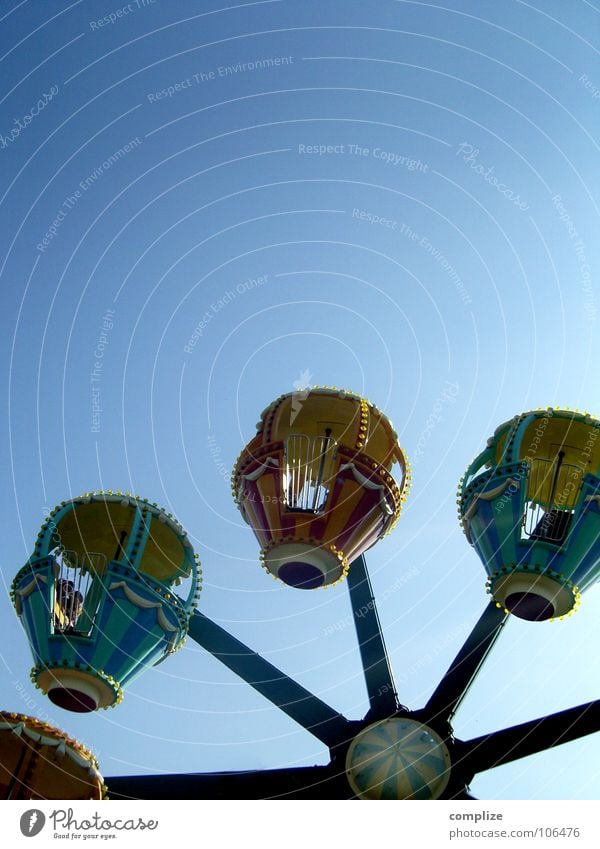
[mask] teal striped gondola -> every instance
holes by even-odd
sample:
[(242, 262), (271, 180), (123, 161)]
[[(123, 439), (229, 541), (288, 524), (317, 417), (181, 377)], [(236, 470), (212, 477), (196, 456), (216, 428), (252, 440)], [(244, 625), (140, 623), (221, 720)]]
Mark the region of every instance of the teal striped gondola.
[[(61, 504), (48, 517), (39, 534), (33, 554), (14, 579), (10, 594), (33, 653), (32, 681), (56, 704), (71, 711), (86, 712), (115, 705), (121, 701), (123, 686), (179, 648), (187, 633), (188, 623), (199, 596), (201, 578), (196, 556), (183, 528), (173, 517), (145, 499), (118, 492), (92, 492)], [(174, 592), (174, 586), (185, 585), (185, 599)]]
[(579, 605), (582, 593), (600, 577), (600, 421), (586, 413), (549, 408), (525, 413), (500, 426), (489, 440), (486, 448), (472, 463), (461, 481), (458, 499), (459, 517), (465, 533), (484, 564), (488, 575), (487, 588), (498, 606), (521, 618), (532, 621), (559, 618), (572, 614)]

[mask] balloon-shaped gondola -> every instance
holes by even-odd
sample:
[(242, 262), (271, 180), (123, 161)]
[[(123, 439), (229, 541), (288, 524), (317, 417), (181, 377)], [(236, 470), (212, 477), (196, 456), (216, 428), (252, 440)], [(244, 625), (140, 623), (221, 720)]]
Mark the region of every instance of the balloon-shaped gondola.
[[(48, 517), (37, 538), (34, 553), (14, 579), (11, 592), (16, 611), (27, 634), (35, 662), (30, 678), (56, 704), (71, 711), (86, 712), (115, 705), (122, 700), (122, 688), (149, 666), (156, 664), (182, 644), (199, 592), (197, 558), (183, 528), (173, 517), (145, 499), (111, 491), (89, 493), (59, 505)], [(188, 591), (184, 600), (172, 589), (185, 581)]]
[(473, 461), (461, 483), (459, 494), (459, 514), (465, 533), (482, 560), (489, 576), (487, 586), (497, 605), (521, 618), (532, 621), (559, 618), (572, 613), (579, 604), (581, 593), (600, 577), (600, 421), (585, 413), (550, 408), (524, 413), (498, 427), (482, 453)]
[(255, 435), (238, 458), (232, 477), (232, 490), (241, 515), (252, 528), (261, 546), (261, 559), (268, 572), (292, 587), (307, 589), (329, 586), (346, 576), (349, 564), (389, 531), (398, 519), (410, 480), (410, 471), (394, 430), (388, 418), (370, 402), (350, 392), (331, 388), (314, 388), (305, 391), (281, 395), (263, 413)]
[(104, 798), (107, 790), (94, 755), (78, 742), (65, 734), (57, 728), (36, 718), (19, 714), (0, 711), (0, 799), (50, 799), (99, 800)]

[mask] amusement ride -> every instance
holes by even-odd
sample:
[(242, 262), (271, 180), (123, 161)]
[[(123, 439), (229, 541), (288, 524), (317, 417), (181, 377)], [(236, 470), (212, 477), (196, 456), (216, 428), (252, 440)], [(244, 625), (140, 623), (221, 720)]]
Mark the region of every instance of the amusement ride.
[(313, 590), (347, 584), (369, 700), (369, 711), (360, 721), (347, 719), (198, 610), (202, 569), (185, 531), (175, 518), (144, 498), (119, 491), (90, 492), (60, 504), (43, 523), (30, 558), (14, 578), (10, 595), (33, 654), (32, 682), (58, 707), (81, 714), (119, 705), (128, 684), (148, 668), (166, 660), (188, 636), (327, 746), (332, 756), (328, 765), (258, 771), (103, 777), (92, 753), (49, 723), (15, 713), (0, 712), (0, 797), (7, 799), (202, 799), (223, 798), (472, 799), (469, 786), (476, 774), (600, 730), (600, 699), (466, 741), (455, 738), (451, 721), (510, 615), (533, 623), (572, 616), (585, 592), (600, 575), (600, 420), (578, 411), (548, 408), (523, 413), (500, 425), (460, 480), (457, 516), (468, 542), (478, 554), (487, 574), (488, 605), (424, 707), (410, 711), (398, 699), (364, 556), (397, 523), (411, 483), (410, 467), (389, 418), (372, 403), (349, 391), (324, 387), (280, 396), (263, 411), (255, 435), (237, 458), (232, 477), (232, 494), (241, 515), (259, 541), (261, 566), (269, 575), (296, 590)]

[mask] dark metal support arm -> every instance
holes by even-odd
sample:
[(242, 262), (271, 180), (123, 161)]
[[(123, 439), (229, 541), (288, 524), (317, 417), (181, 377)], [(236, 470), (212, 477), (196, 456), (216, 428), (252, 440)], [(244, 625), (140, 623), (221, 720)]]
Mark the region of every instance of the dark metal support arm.
[(429, 700), (423, 712), (433, 718), (449, 721), (469, 689), (493, 645), (498, 637), (507, 617), (503, 610), (496, 607), (495, 602), (490, 602)]
[(371, 711), (386, 716), (394, 713), (398, 707), (398, 700), (381, 627), (364, 556), (360, 556), (351, 565), (347, 578), (353, 615), (362, 661)]
[(310, 799), (349, 798), (352, 794), (343, 776), (335, 775), (328, 766), (314, 766), (305, 768), (221, 773), (125, 776), (106, 778), (109, 799), (177, 799), (182, 800), (203, 799), (241, 799), (298, 798)]
[(349, 737), (349, 723), (344, 717), (207, 617), (196, 611), (190, 619), (189, 636), (251, 686), (331, 749)]
[(558, 713), (508, 728), (462, 743), (458, 750), (460, 766), (470, 773), (477, 773), (554, 747), (600, 730), (600, 700), (598, 700), (565, 710)]

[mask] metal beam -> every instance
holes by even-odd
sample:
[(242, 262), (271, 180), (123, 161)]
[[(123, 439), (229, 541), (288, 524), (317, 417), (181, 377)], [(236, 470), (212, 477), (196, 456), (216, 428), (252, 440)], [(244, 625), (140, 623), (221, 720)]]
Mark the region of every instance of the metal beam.
[(375, 715), (387, 716), (394, 713), (399, 707), (398, 700), (380, 622), (364, 556), (359, 556), (351, 565), (347, 578), (353, 615), (365, 678), (371, 711)]
[(199, 612), (195, 612), (190, 621), (189, 636), (237, 675), (330, 748), (338, 745), (350, 737), (349, 724), (344, 717), (214, 622)]
[(451, 793), (446, 791), (442, 794), (441, 799), (459, 801), (470, 801), (477, 800), (477, 797), (472, 796), (469, 792), (466, 787)]
[(507, 618), (507, 614), (491, 600), (427, 703), (423, 713), (434, 719), (449, 721), (458, 708), (460, 703), (465, 696), (496, 640)]
[(352, 798), (352, 792), (343, 775), (335, 775), (330, 766), (313, 766), (308, 768), (197, 774), (171, 774), (111, 777), (106, 779), (109, 800), (136, 799), (152, 800), (159, 799), (207, 800), (212, 799), (251, 800), (281, 798), (313, 799)]
[(468, 773), (478, 773), (551, 748), (593, 733), (600, 730), (600, 700), (584, 704), (550, 715), (457, 744), (457, 754), (461, 769)]

